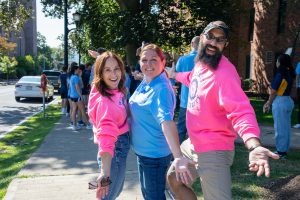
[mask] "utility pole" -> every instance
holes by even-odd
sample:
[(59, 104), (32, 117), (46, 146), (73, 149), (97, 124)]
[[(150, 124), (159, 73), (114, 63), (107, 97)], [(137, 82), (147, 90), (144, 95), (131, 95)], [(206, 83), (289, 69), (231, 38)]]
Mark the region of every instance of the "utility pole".
[(63, 4), (64, 8), (64, 66), (67, 67), (68, 67), (68, 32), (69, 34), (68, 25), (68, 0), (64, 0), (64, 6)]

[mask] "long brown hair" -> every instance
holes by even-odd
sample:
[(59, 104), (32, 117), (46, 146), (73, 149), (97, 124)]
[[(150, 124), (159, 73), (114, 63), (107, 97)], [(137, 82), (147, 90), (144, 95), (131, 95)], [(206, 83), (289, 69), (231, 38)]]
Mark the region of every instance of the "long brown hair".
[(110, 93), (110, 89), (108, 87), (105, 83), (103, 77), (103, 72), (105, 64), (109, 57), (110, 58), (114, 58), (117, 62), (120, 68), (121, 72), (121, 79), (118, 85), (118, 89), (126, 96), (127, 91), (125, 87), (125, 78), (126, 80), (125, 70), (123, 62), (120, 57), (113, 53), (114, 52), (107, 51), (98, 56), (95, 63), (94, 72), (94, 76), (93, 83), (100, 94), (107, 97), (111, 99), (112, 93)]

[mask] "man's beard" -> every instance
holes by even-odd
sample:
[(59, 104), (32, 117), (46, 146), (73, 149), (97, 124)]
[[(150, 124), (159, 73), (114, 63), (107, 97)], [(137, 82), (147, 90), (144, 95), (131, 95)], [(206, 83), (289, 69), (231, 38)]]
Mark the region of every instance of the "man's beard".
[[(208, 44), (204, 46), (202, 42), (200, 42), (197, 55), (195, 61), (196, 64), (199, 61), (210, 66), (213, 69), (217, 69), (219, 63), (222, 56), (222, 52), (216, 47), (209, 44)], [(210, 55), (206, 53), (206, 51), (208, 47), (212, 48), (216, 50), (214, 55)]]

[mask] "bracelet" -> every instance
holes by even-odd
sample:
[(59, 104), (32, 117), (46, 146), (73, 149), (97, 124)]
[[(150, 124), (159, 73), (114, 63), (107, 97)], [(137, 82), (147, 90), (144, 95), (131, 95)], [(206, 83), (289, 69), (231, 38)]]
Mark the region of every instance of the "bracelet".
[(257, 147), (261, 147), (261, 144), (255, 144), (251, 146), (248, 150), (250, 152), (257, 148)]

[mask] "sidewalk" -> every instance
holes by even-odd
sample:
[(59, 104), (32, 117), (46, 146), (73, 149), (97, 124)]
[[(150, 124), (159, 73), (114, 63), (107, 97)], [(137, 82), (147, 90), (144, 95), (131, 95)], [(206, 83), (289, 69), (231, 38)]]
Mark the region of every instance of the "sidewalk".
[[(78, 132), (72, 131), (70, 127), (66, 127), (66, 120), (63, 115), (61, 119), (57, 124), (51, 132), (50, 132), (41, 146), (31, 157), (27, 162), (26, 166), (19, 172), (19, 178), (14, 179), (10, 184), (4, 200), (70, 200), (82, 200), (95, 199), (95, 190), (88, 190), (88, 182), (98, 177), (98, 166), (96, 161), (97, 147), (93, 142), (92, 135), (92, 131), (84, 128)], [(128, 156), (126, 178), (123, 190), (118, 200), (142, 200), (143, 198), (140, 189), (136, 161), (136, 157), (131, 151)]]
[[(84, 128), (77, 132), (72, 131), (66, 124), (65, 117), (63, 116), (46, 138), (41, 146), (31, 157), (27, 162), (26, 166), (19, 172), (19, 178), (14, 179), (9, 186), (7, 193), (3, 200), (21, 200), (25, 199), (32, 200), (82, 200), (95, 199), (95, 190), (88, 190), (88, 181), (96, 178), (98, 174), (96, 158), (97, 150), (97, 146), (93, 144), (92, 136), (92, 132)], [(138, 175), (136, 163), (136, 157), (131, 151), (127, 161), (127, 167), (126, 178), (123, 190), (118, 200), (142, 200), (143, 198), (141, 193), (138, 179)], [(262, 143), (269, 146), (274, 146), (274, 132), (273, 127), (261, 127)], [(291, 148), (296, 148), (300, 149), (300, 129), (292, 129)], [(167, 200), (171, 198), (167, 194)], [(237, 142), (242, 142), (239, 138)]]

